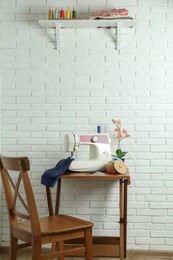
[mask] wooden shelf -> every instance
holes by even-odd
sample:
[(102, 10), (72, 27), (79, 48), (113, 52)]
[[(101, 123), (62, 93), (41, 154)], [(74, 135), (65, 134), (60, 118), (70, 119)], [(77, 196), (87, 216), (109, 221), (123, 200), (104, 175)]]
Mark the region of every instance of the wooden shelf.
[(117, 41), (116, 48), (119, 49), (121, 45), (121, 29), (124, 28), (131, 28), (135, 26), (136, 22), (132, 19), (124, 19), (104, 20), (100, 20), (80, 19), (68, 19), (70, 20), (62, 19), (59, 19), (55, 20), (39, 20), (39, 24), (43, 27), (48, 28), (55, 28), (56, 32), (57, 49), (59, 49), (61, 44), (60, 37), (61, 32), (61, 28), (109, 28), (117, 28), (116, 33), (117, 37)]

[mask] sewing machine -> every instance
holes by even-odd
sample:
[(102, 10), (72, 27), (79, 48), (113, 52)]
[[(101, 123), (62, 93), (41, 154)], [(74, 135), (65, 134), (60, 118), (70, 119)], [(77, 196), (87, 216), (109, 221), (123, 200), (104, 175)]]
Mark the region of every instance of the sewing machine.
[(80, 145), (89, 145), (89, 159), (75, 159), (71, 164), (69, 168), (69, 170), (79, 172), (103, 171), (104, 171), (105, 167), (108, 162), (111, 161), (111, 157), (110, 140), (109, 136), (106, 134), (86, 134), (82, 135), (72, 134), (66, 134), (64, 138), (64, 143), (66, 151), (71, 152), (72, 157), (74, 153), (79, 149)]

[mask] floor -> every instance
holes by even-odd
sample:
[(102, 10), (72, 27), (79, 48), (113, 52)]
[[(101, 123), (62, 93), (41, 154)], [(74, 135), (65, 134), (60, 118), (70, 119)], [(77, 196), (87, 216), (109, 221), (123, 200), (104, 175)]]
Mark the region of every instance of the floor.
[[(162, 253), (163, 252), (153, 252), (149, 253), (149, 252), (130, 251), (128, 254), (128, 257), (124, 260), (173, 260), (173, 253), (167, 253), (166, 255), (166, 252)], [(22, 249), (24, 250), (20, 250), (18, 254), (17, 260), (31, 260), (31, 252), (28, 250)], [(0, 260), (8, 260), (8, 253), (6, 249), (4, 252), (0, 253)], [(120, 258), (110, 258), (94, 257), (93, 260), (117, 260)], [(69, 257), (64, 259), (69, 260), (84, 260), (84, 258), (80, 257), (74, 257), (76, 258)]]

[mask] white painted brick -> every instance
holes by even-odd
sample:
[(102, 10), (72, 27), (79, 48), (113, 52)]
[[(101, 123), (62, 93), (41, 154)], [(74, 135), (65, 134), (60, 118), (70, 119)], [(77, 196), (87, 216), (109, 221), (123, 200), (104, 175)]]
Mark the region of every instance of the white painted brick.
[(76, 99), (76, 103), (85, 104), (103, 104), (104, 101), (105, 103), (105, 98), (101, 97), (91, 97), (93, 98), (89, 97), (84, 97), (80, 98), (82, 97), (77, 97)]
[(1, 17), (1, 21), (15, 21), (15, 17), (14, 13), (12, 14), (2, 14)]
[(87, 215), (85, 214), (94, 215), (104, 215), (105, 213), (105, 212), (104, 208), (97, 208), (97, 209), (86, 207), (86, 209), (83, 205), (83, 207), (77, 209), (77, 213), (81, 215)]
[(131, 221), (129, 222), (136, 223), (151, 223), (151, 216), (141, 216), (133, 217), (134, 216), (127, 218)]
[(63, 83), (72, 83), (70, 82), (76, 83), (89, 82), (89, 76), (77, 76), (79, 77), (75, 76), (77, 77), (69, 76), (70, 77), (65, 76), (61, 76), (60, 78), (60, 82)]
[(104, 56), (102, 55), (103, 56), (97, 55), (76, 55), (76, 61), (79, 62), (98, 62), (96, 63), (104, 62), (105, 60)]
[(91, 84), (85, 83), (77, 83), (79, 84), (74, 84), (74, 89), (83, 90), (83, 89), (87, 90), (85, 89), (89, 90), (93, 90), (93, 89), (98, 91), (103, 89), (103, 85), (102, 83), (98, 84), (100, 83), (89, 83)]
[(136, 231), (129, 231), (129, 235), (132, 237), (137, 237), (135, 236), (140, 237), (145, 237), (149, 236), (149, 231), (140, 231), (142, 230), (138, 231), (134, 230)]
[(76, 71), (76, 75), (79, 76), (83, 76), (88, 75), (88, 76), (92, 75), (99, 76), (105, 75), (105, 70), (101, 70), (95, 69), (96, 70), (90, 69), (82, 69), (84, 70), (80, 69), (81, 70), (77, 69)]
[(157, 167), (151, 167), (153, 168), (146, 167), (145, 170), (140, 169), (142, 168), (137, 168), (136, 171), (138, 173), (142, 173), (140, 172), (145, 173), (159, 174), (163, 174), (165, 171), (164, 167), (159, 167), (161, 166)]
[(1, 74), (3, 76), (9, 76), (7, 75), (15, 76), (15, 70), (13, 69), (4, 69)]
[(1, 48), (5, 48), (14, 49), (16, 48), (16, 43), (15, 42), (3, 41), (1, 43)]
[(163, 131), (164, 130), (164, 126), (162, 125), (152, 125), (146, 124), (148, 125), (144, 125), (140, 124), (142, 125), (137, 125), (136, 128), (136, 130), (141, 131), (145, 131), (143, 130), (147, 131), (148, 128), (149, 130), (149, 132), (153, 132), (154, 130), (154, 132)]
[(149, 239), (143, 238), (139, 238), (138, 241), (135, 242), (138, 244), (147, 244), (154, 245), (152, 244), (156, 245), (154, 244), (159, 245), (163, 245), (164, 243), (164, 238), (153, 238), (152, 240), (152, 238), (148, 240)]
[(29, 28), (29, 23), (25, 23), (15, 22), (17, 21), (13, 22), (11, 22), (5, 21), (7, 22), (2, 22), (2, 25), (8, 28), (14, 29), (21, 28), (27, 28), (25, 29)]
[(102, 69), (112, 69), (114, 66), (115, 70), (117, 68), (119, 68), (119, 66), (117, 62), (116, 64), (112, 62), (107, 63), (105, 62), (96, 62), (94, 63), (89, 63), (89, 67), (92, 69), (97, 69), (95, 68)]
[(2, 80), (5, 82), (23, 82), (24, 83), (29, 82), (29, 77), (27, 76), (22, 76), (24, 75), (20, 76), (22, 75), (19, 76), (5, 77), (6, 76), (2, 77)]
[[(137, 26), (131, 29), (127, 28), (122, 30), (122, 50), (115, 50), (116, 42), (115, 29), (110, 30), (93, 28), (67, 29), (62, 29), (62, 38), (63, 44), (61, 50), (55, 50), (55, 30), (42, 28), (38, 23), (38, 19), (45, 19), (49, 7), (47, 1), (43, 0), (34, 1), (8, 0), (1, 0), (2, 35), (2, 60), (1, 64), (2, 82), (2, 117), (1, 136), (2, 152), (9, 155), (21, 155), (25, 154), (31, 158), (32, 169), (35, 173), (32, 178), (34, 188), (40, 186), (40, 176), (46, 168), (54, 166), (57, 161), (69, 155), (64, 150), (64, 134), (73, 132), (86, 133), (96, 131), (96, 125), (101, 124), (103, 132), (109, 133), (112, 140), (111, 149), (117, 149), (111, 118), (119, 117), (132, 136), (122, 144), (123, 150), (128, 151), (126, 162), (130, 170), (131, 182), (129, 189), (128, 218), (128, 248), (160, 250), (160, 244), (164, 250), (171, 250), (172, 241), (170, 235), (172, 228), (172, 220), (173, 212), (171, 206), (173, 192), (172, 161), (173, 157), (172, 134), (173, 127), (172, 120), (173, 111), (172, 100), (172, 58), (173, 54), (172, 27), (172, 1), (158, 0), (135, 0), (131, 1), (117, 0), (89, 1), (88, 3), (70, 0), (68, 4), (71, 7), (76, 6), (77, 10), (87, 12), (96, 10), (123, 7), (128, 9), (130, 15), (137, 19)], [(62, 213), (73, 214), (95, 222), (94, 234), (99, 235), (115, 235), (115, 229), (119, 227), (114, 222), (118, 215), (118, 183), (110, 181), (63, 181), (62, 186), (63, 194), (61, 208)], [(41, 214), (45, 215), (45, 196), (42, 186), (37, 192)], [(8, 232), (5, 209), (3, 205), (2, 211), (3, 227), (3, 244), (8, 242)], [(88, 156), (87, 149), (81, 148), (78, 154), (78, 158), (84, 158)], [(49, 0), (50, 6), (61, 5), (60, 1)], [(2, 203), (5, 205), (3, 196)]]
[(112, 103), (117, 103), (118, 102), (120, 104), (126, 104), (130, 102), (130, 103), (134, 103), (135, 102), (135, 98), (133, 97), (109, 97), (108, 96), (107, 101), (109, 104)]
[(159, 145), (163, 144), (164, 145), (165, 144), (165, 140), (163, 139), (153, 139), (149, 138), (151, 139), (145, 139), (137, 140), (137, 144), (140, 145), (145, 145), (143, 144), (150, 145), (150, 144), (153, 145)]
[[(164, 117), (166, 116), (165, 112), (161, 111), (159, 113), (156, 111), (150, 111), (150, 113), (149, 113), (146, 111), (138, 111), (136, 112), (137, 116), (137, 117), (142, 118), (150, 117), (153, 118), (157, 117), (155, 118), (162, 116), (160, 117)], [(158, 138), (156, 137), (163, 137), (165, 133), (163, 132), (158, 133), (160, 132), (153, 134), (154, 133), (150, 133), (150, 136), (154, 138), (154, 137)]]
[(17, 5), (20, 6), (28, 6), (26, 5), (33, 6), (44, 6), (45, 4), (45, 0), (39, 0), (36, 2), (32, 0), (29, 2), (29, 5), (27, 0), (21, 1), (23, 0), (17, 0)]
[(58, 96), (59, 98), (60, 92), (59, 90), (45, 90), (41, 92), (38, 90), (34, 91), (33, 89), (32, 94), (32, 96), (37, 97), (38, 96), (53, 97)]
[(44, 50), (45, 46), (45, 41), (44, 43), (41, 39), (40, 41), (30, 42), (32, 41), (24, 41), (17, 43), (17, 48), (21, 49), (25, 48), (32, 49), (38, 48), (42, 49), (43, 48)]
[[(93, 41), (88, 43), (84, 41), (85, 42), (77, 42), (77, 48), (105, 48), (105, 42), (103, 41), (96, 42), (94, 43)], [(94, 59), (97, 61), (99, 60), (102, 59), (98, 56), (98, 57)]]
[(89, 96), (89, 95), (88, 91), (82, 90), (74, 90), (70, 92), (67, 90), (63, 91), (62, 89), (61, 94), (61, 96)]
[[(85, 48), (77, 49), (78, 48), (72, 49), (73, 48), (65, 49), (63, 48), (59, 50), (59, 55), (60, 53), (59, 59), (63, 56), (68, 58), (68, 56), (75, 58), (76, 55), (87, 55), (89, 54), (89, 50)], [(64, 62), (67, 62), (67, 60), (64, 60)], [(69, 62), (72, 62), (73, 60), (70, 61), (69, 59)], [(73, 56), (72, 54), (73, 52)], [(52, 56), (51, 58), (53, 58)], [(76, 62), (75, 63), (76, 65)]]
[[(151, 224), (149, 223), (134, 223), (133, 226), (135, 230), (148, 230), (149, 229), (150, 231), (151, 227)], [(157, 227), (158, 229), (158, 224)]]
[(54, 89), (52, 90), (56, 89), (60, 89), (58, 90), (64, 89), (68, 89), (69, 90), (73, 89), (73, 85), (72, 84), (62, 83), (56, 82), (58, 83), (48, 83), (48, 81), (45, 85), (45, 88), (49, 90)]
[(1, 6), (10, 6), (14, 7), (15, 5), (15, 0), (2, 0), (1, 2)]
[(60, 68), (63, 69), (87, 69), (89, 66), (89, 64), (82, 62), (75, 62), (77, 63), (73, 62), (61, 62), (60, 64)]
[(7, 63), (5, 62), (9, 63), (13, 62), (13, 65), (16, 57), (11, 55), (12, 56), (2, 55), (1, 58), (2, 66), (4, 66), (4, 63)]
[(89, 119), (85, 118), (65, 118), (63, 119), (62, 117), (61, 122), (61, 123), (66, 125), (67, 124), (71, 123), (72, 125), (73, 121), (76, 125), (81, 124), (89, 124)]
[(77, 111), (77, 117), (86, 117), (91, 116), (89, 117), (102, 118), (103, 116), (103, 112), (101, 111), (102, 112), (96, 111)]
[(14, 146), (8, 145), (3, 145), (2, 148), (4, 152), (23, 152), (27, 153), (25, 152), (30, 151), (30, 145), (26, 145), (26, 144), (24, 145), (12, 145)]
[(16, 14), (16, 21), (36, 21), (44, 19), (44, 15), (42, 14), (36, 14), (38, 15), (34, 14)]
[[(46, 100), (48, 103), (52, 104), (52, 109), (54, 105), (57, 104), (74, 104), (75, 102), (75, 97), (60, 97), (56, 96), (58, 97), (47, 97)], [(70, 113), (71, 114), (66, 113), (65, 113), (62, 111), (61, 111), (57, 114), (56, 115), (57, 117), (62, 115), (66, 116), (64, 115), (68, 116), (72, 115), (72, 113), (71, 115), (72, 111), (68, 113)], [(52, 110), (50, 114), (48, 111), (50, 117), (52, 117), (51, 114), (52, 114)]]
[(12, 7), (12, 6), (10, 2), (10, 6), (6, 7), (7, 6), (3, 6), (1, 10), (2, 13), (7, 13), (11, 14), (12, 12), (12, 14), (17, 13), (29, 13), (29, 7), (15, 6)]

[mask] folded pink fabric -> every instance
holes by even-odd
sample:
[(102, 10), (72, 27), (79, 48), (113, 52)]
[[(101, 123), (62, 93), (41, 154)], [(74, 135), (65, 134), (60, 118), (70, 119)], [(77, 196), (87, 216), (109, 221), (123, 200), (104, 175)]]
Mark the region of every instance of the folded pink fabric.
[(127, 16), (128, 14), (128, 10), (126, 9), (113, 9), (111, 10), (100, 10), (95, 13), (94, 12), (94, 16)]

